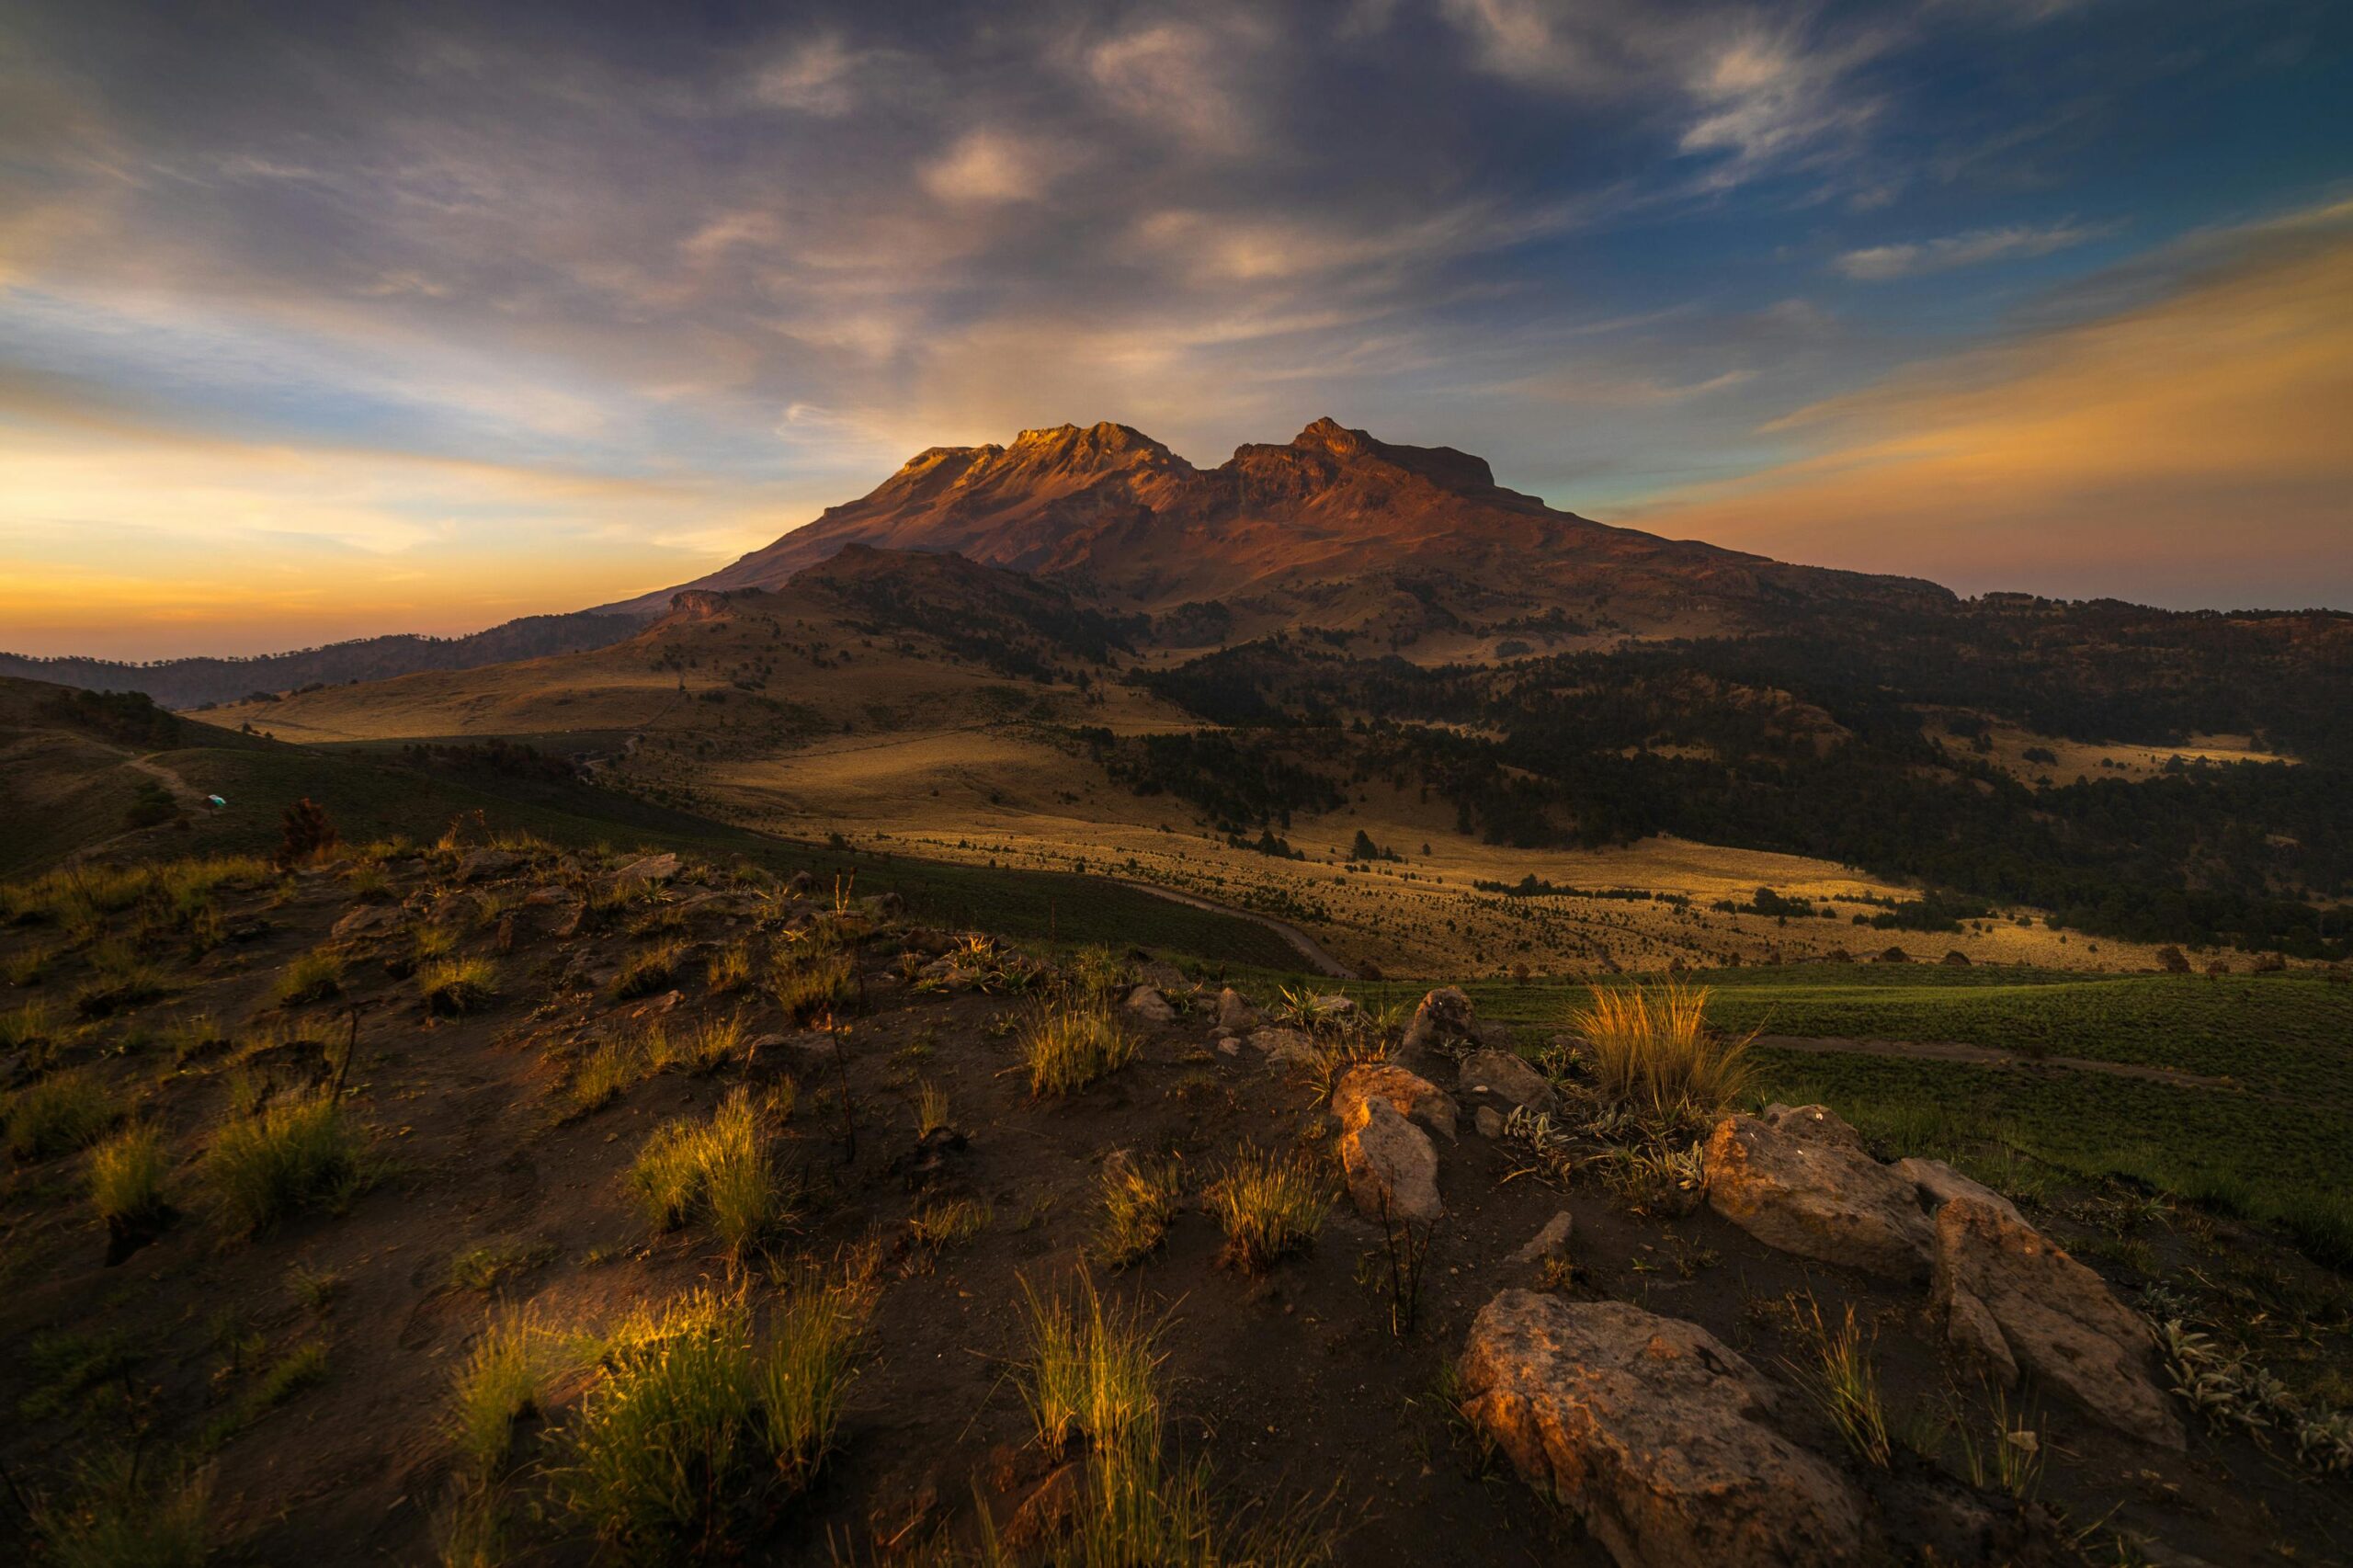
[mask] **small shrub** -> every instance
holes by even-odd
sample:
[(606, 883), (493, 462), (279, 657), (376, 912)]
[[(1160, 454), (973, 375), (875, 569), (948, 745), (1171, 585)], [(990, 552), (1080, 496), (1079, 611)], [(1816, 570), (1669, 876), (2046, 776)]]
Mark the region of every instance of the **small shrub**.
[(325, 999), (340, 994), (343, 976), (343, 960), (339, 955), (324, 949), (315, 949), (296, 958), (282, 972), (274, 992), (278, 1004), (288, 1006)]
[(1126, 1064), (1137, 1053), (1138, 1042), (1108, 1006), (1042, 1009), (1034, 1015), (1022, 1033), (1019, 1048), (1033, 1096), (1058, 1096), (1075, 1091)]
[(1260, 1273), (1282, 1257), (1309, 1246), (1317, 1233), (1329, 1208), (1326, 1183), (1302, 1161), (1247, 1149), (1236, 1156), (1224, 1173), (1204, 1194), (1211, 1213), (1221, 1221), (1227, 1237), (1223, 1260), (1247, 1273)]
[(1704, 1014), (1711, 991), (1671, 980), (1652, 988), (1595, 987), (1590, 1006), (1572, 1015), (1572, 1027), (1586, 1040), (1586, 1059), (1604, 1097), (1641, 1113), (1669, 1119), (1711, 1114), (1746, 1089), (1754, 1071), (1747, 1052), (1752, 1036), (1728, 1040), (1707, 1028)]
[(98, 1217), (113, 1233), (121, 1233), (152, 1225), (165, 1214), (164, 1179), (166, 1165), (160, 1140), (153, 1128), (142, 1124), (126, 1128), (97, 1146), (91, 1158), (90, 1194)]
[(685, 1117), (666, 1123), (647, 1140), (631, 1171), (631, 1187), (648, 1221), (660, 1230), (675, 1229), (697, 1215), (705, 1219), (733, 1256), (741, 1258), (784, 1219), (790, 1209), (769, 1143), (747, 1094), (738, 1088), (705, 1121)]
[(120, 1108), (103, 1083), (88, 1073), (76, 1071), (52, 1074), (12, 1094), (7, 1100), (6, 1130), (9, 1151), (20, 1160), (40, 1160), (87, 1147), (97, 1141), (119, 1118)]
[(275, 861), (280, 869), (289, 869), (315, 862), (334, 848), (339, 835), (324, 810), (306, 796), (285, 809), (281, 820), (281, 843)]
[(1108, 1267), (1122, 1269), (1158, 1249), (1182, 1201), (1184, 1169), (1177, 1159), (1139, 1164), (1122, 1156), (1107, 1161), (1099, 1178), (1104, 1212), (1097, 1232), (1092, 1256)]
[(477, 1010), (488, 1003), (496, 993), (495, 968), (487, 959), (446, 960), (427, 965), (418, 971), (419, 991), (428, 1015), (457, 1016)]
[(256, 1116), (230, 1119), (218, 1130), (204, 1160), (204, 1170), (230, 1216), (249, 1230), (260, 1230), (280, 1219), (310, 1209), (339, 1206), (357, 1192), (364, 1181), (361, 1142), (335, 1101), (319, 1094), (273, 1103)]
[(74, 1496), (63, 1504), (36, 1503), (31, 1524), (44, 1551), (40, 1560), (58, 1568), (200, 1568), (210, 1555), (210, 1477), (176, 1471), (142, 1479), (136, 1456), (122, 1452), (83, 1466)]

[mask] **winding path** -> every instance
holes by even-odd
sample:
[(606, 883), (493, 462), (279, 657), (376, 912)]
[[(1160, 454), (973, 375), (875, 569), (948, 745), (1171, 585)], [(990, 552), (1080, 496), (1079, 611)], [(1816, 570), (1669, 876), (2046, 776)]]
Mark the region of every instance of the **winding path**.
[(1358, 978), (1354, 971), (1335, 959), (1303, 930), (1282, 920), (1142, 881), (1113, 877), (1105, 879), (1134, 890), (1199, 910), (1223, 915), (1253, 922), (1281, 936), (1317, 971), (1328, 977), (1346, 980)]

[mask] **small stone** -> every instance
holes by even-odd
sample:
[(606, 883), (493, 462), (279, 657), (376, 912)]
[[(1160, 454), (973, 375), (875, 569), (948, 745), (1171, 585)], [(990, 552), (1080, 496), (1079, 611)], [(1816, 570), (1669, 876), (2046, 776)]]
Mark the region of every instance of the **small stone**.
[(1140, 984), (1131, 991), (1125, 1004), (1128, 1010), (1149, 1023), (1166, 1023), (1172, 1021), (1176, 1016), (1174, 1008), (1158, 988), (1148, 984)]
[(1483, 1047), (1464, 1059), (1460, 1070), (1459, 1087), (1467, 1092), (1493, 1093), (1515, 1106), (1528, 1107), (1549, 1112), (1557, 1107), (1557, 1094), (1542, 1074), (1516, 1054)]
[(1319, 1059), (1311, 1037), (1299, 1030), (1279, 1027), (1260, 1028), (1250, 1034), (1250, 1043), (1275, 1063), (1312, 1062)]
[(1453, 1098), (1424, 1078), (1393, 1064), (1370, 1063), (1354, 1067), (1342, 1076), (1332, 1094), (1332, 1109), (1345, 1127), (1357, 1123), (1362, 1104), (1370, 1099), (1382, 1099), (1405, 1117), (1450, 1140), (1455, 1138), (1461, 1111)]
[(1230, 1057), (1238, 1056), (1241, 1049), (1241, 1041), (1236, 1038), (1230, 1035), (1220, 1038), (1215, 1045), (1218, 1052)]
[(1523, 1264), (1541, 1262), (1563, 1254), (1567, 1249), (1574, 1231), (1574, 1216), (1569, 1210), (1563, 1210), (1556, 1213), (1529, 1242), (1511, 1255), (1511, 1262)]
[(1238, 1035), (1256, 1027), (1260, 1020), (1259, 1011), (1231, 987), (1222, 989), (1218, 999), (1217, 1020), (1219, 1028), (1230, 1034)]
[(1506, 1118), (1492, 1107), (1482, 1105), (1473, 1111), (1474, 1128), (1481, 1137), (1492, 1140), (1502, 1137), (1506, 1126)]

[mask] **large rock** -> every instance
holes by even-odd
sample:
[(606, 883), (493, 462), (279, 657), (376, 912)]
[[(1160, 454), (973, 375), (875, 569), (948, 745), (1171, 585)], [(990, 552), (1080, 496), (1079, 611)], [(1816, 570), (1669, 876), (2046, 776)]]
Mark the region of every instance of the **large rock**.
[(1910, 1283), (1927, 1277), (1933, 1239), (1912, 1182), (1873, 1160), (1844, 1122), (1816, 1108), (1800, 1108), (1774, 1123), (1741, 1114), (1725, 1118), (1716, 1128), (1706, 1150), (1708, 1198), (1712, 1208), (1761, 1241), (1783, 1251)]
[(1303, 1031), (1286, 1028), (1274, 1027), (1258, 1028), (1249, 1035), (1250, 1043), (1276, 1064), (1310, 1063), (1319, 1060), (1319, 1053), (1312, 1038)]
[(1403, 1037), (1400, 1051), (1409, 1053), (1426, 1051), (1460, 1056), (1467, 1045), (1474, 1047), (1477, 1042), (1475, 1017), (1469, 998), (1459, 987), (1448, 986), (1430, 991), (1421, 1001)]
[(1471, 1331), (1461, 1367), (1466, 1418), (1492, 1438), (1529, 1483), (1572, 1508), (1622, 1568), (1822, 1568), (1866, 1560), (1862, 1506), (1847, 1482), (1824, 1460), (1790, 1442), (1767, 1423), (1774, 1403), (1770, 1386), (1745, 1359), (1695, 1324), (1661, 1317), (1622, 1301), (1571, 1301), (1559, 1296), (1508, 1289), (1483, 1308)]
[(641, 858), (623, 866), (613, 873), (616, 884), (626, 886), (666, 882), (677, 874), (679, 868), (678, 857), (673, 853), (665, 852)]
[(2016, 1216), (1974, 1197), (1958, 1196), (1945, 1202), (1936, 1215), (1932, 1301), (1945, 1312), (1949, 1335), (2006, 1378), (2030, 1371), (2044, 1386), (2058, 1389), (2098, 1420), (2134, 1437), (2177, 1450), (2186, 1446), (2181, 1426), (2153, 1374), (2156, 1340), (2146, 1320), (2120, 1302), (2097, 1275)]
[(461, 860), (457, 870), (458, 880), (469, 882), (506, 875), (524, 863), (524, 858), (517, 854), (494, 848), (484, 847), (471, 851)]
[(1460, 1114), (1456, 1100), (1427, 1080), (1401, 1067), (1385, 1063), (1366, 1063), (1352, 1068), (1339, 1079), (1332, 1096), (1332, 1109), (1346, 1128), (1359, 1120), (1362, 1105), (1370, 1099), (1384, 1100), (1403, 1116), (1452, 1140), (1457, 1134)]
[(1409, 1121), (1386, 1099), (1372, 1097), (1360, 1102), (1356, 1118), (1345, 1124), (1338, 1146), (1349, 1194), (1359, 1211), (1370, 1219), (1391, 1223), (1432, 1224), (1445, 1212), (1437, 1187), (1438, 1155), (1427, 1133)]
[(1557, 1108), (1557, 1094), (1544, 1076), (1516, 1053), (1484, 1048), (1465, 1058), (1460, 1067), (1458, 1087), (1466, 1094), (1484, 1091), (1497, 1096), (1515, 1106), (1526, 1107), (1549, 1113)]
[(1223, 1033), (1240, 1035), (1256, 1028), (1261, 1020), (1259, 1011), (1230, 986), (1221, 991), (1217, 1009), (1217, 1025)]
[(1966, 1197), (1989, 1205), (2015, 1222), (2026, 1223), (2011, 1200), (1957, 1171), (1943, 1161), (1915, 1157), (1897, 1161), (1892, 1168), (1899, 1176), (1913, 1183), (1922, 1203), (1932, 1214), (1955, 1199)]
[(1139, 984), (1132, 989), (1125, 1003), (1127, 1009), (1142, 1020), (1152, 1023), (1168, 1023), (1176, 1017), (1175, 1009), (1159, 989), (1150, 984)]

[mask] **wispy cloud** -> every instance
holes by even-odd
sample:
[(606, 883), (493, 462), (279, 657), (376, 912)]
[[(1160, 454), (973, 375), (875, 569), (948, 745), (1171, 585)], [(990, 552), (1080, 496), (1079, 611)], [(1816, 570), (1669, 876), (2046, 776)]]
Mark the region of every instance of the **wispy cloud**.
[(1922, 241), (1881, 244), (1847, 251), (1836, 258), (1833, 267), (1841, 275), (1859, 281), (1876, 282), (1942, 272), (1999, 261), (2039, 257), (2109, 236), (2115, 226), (2066, 222), (2045, 226), (2018, 225), (1974, 231)]

